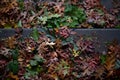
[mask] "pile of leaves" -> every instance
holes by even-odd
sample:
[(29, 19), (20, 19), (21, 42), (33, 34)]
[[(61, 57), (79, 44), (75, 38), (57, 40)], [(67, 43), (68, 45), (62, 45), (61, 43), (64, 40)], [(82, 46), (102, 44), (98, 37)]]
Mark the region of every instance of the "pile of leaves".
[[(73, 36), (78, 34), (70, 30), (66, 27), (62, 27), (58, 29), (41, 28), (43, 29), (41, 29), (33, 28), (32, 32), (29, 37), (24, 38), (23, 36), (22, 38), (22, 29), (17, 27), (16, 31), (16, 35), (13, 36), (5, 39), (1, 39), (0, 42), (0, 79), (3, 80), (100, 80), (107, 80), (105, 79), (111, 80), (111, 79), (115, 80), (119, 80), (120, 78), (119, 73), (120, 75), (120, 46), (115, 40), (114, 42), (107, 45), (107, 52), (102, 53), (95, 51), (95, 44), (94, 38), (85, 36)], [(76, 39), (73, 38), (78, 38)]]
[(13, 1), (9, 0), (10, 1), (6, 0), (2, 0), (0, 3), (0, 28), (7, 28), (11, 27), (9, 28), (17, 27), (17, 24), (16, 24), (18, 20), (17, 17), (18, 19), (19, 10), (17, 6), (18, 6), (18, 4), (16, 0), (11, 0)]
[[(43, 26), (45, 27), (54, 28), (59, 27), (66, 26), (70, 28), (111, 28), (118, 27), (118, 29), (120, 24), (120, 20), (118, 17), (118, 13), (120, 12), (119, 7), (119, 0), (114, 0), (114, 3), (116, 7), (111, 10), (111, 12), (108, 12), (104, 6), (102, 5), (100, 0), (44, 0), (11, 0), (13, 1), (2, 0), (0, 4), (0, 28), (15, 28), (17, 27), (30, 28)], [(117, 3), (118, 5), (115, 4)]]

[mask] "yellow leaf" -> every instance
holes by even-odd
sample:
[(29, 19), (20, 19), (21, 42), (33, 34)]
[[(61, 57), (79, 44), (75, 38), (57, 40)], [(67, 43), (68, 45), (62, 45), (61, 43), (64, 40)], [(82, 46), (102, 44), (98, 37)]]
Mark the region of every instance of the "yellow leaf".
[(10, 76), (8, 77), (14, 80), (19, 80), (18, 76), (13, 74), (11, 71), (8, 76)]
[(57, 75), (58, 74), (52, 74), (51, 77), (55, 79), (53, 80), (59, 80), (59, 79)]
[(73, 56), (75, 57), (79, 56), (79, 54), (80, 52), (75, 50), (74, 48), (73, 50)]

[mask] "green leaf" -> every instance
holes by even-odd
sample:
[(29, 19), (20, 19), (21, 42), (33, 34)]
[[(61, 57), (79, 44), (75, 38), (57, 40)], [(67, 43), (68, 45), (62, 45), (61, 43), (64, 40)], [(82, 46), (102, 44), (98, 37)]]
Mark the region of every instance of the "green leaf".
[(38, 64), (36, 60), (30, 60), (30, 65), (32, 66), (36, 66)]
[(24, 78), (27, 79), (31, 79), (31, 77), (35, 77), (35, 75), (38, 75), (38, 72), (33, 70), (27, 69), (27, 71), (24, 75)]
[(52, 26), (52, 25), (48, 23), (47, 27), (49, 28), (53, 28), (55, 26)]
[(41, 24), (46, 24), (46, 23), (48, 19), (48, 17), (44, 16), (46, 17), (38, 17), (38, 21), (39, 20), (43, 23)]
[(30, 79), (30, 73), (28, 72), (27, 71), (24, 75), (25, 80), (26, 79)]
[(74, 21), (70, 23), (70, 27), (74, 28), (79, 24), (78, 21)]
[(60, 14), (50, 14), (52, 15), (48, 16), (48, 19), (55, 18), (57, 18), (61, 16)]
[(45, 60), (41, 57), (37, 55), (35, 55), (34, 58), (35, 60), (41, 63), (45, 62), (43, 61)]
[(73, 21), (74, 20), (78, 20), (78, 17), (76, 16), (72, 16)]
[(69, 71), (67, 69), (63, 71), (63, 75), (65, 76), (70, 73), (69, 72)]
[[(38, 20), (40, 20), (44, 26), (47, 22), (49, 24), (57, 20), (55, 19), (58, 18), (62, 15), (58, 14), (50, 14), (52, 15), (47, 14), (47, 15), (40, 17), (38, 17)], [(50, 19), (50, 23), (49, 21)]]
[(5, 27), (4, 25), (5, 29), (9, 29), (13, 27), (9, 24), (5, 24)]
[(18, 58), (18, 49), (15, 49), (11, 51), (12, 56), (13, 60), (17, 60)]
[(67, 38), (66, 41), (72, 43), (73, 43), (73, 36), (72, 38), (71, 36)]
[(53, 43), (55, 41), (55, 37), (49, 34), (46, 34), (47, 37), (50, 38), (50, 39)]
[(104, 14), (103, 10), (97, 8), (93, 9), (95, 10), (102, 15), (104, 15)]
[(19, 27), (22, 27), (22, 23), (20, 19), (17, 26)]
[(118, 25), (114, 28), (116, 28), (120, 29), (120, 25)]
[(86, 15), (83, 9), (81, 8), (76, 7), (78, 6), (72, 5), (66, 5), (65, 16), (70, 16), (72, 19), (72, 21), (70, 25), (68, 26), (73, 27), (74, 27), (79, 24), (85, 21), (86, 19)]
[(54, 21), (54, 23), (58, 29), (60, 27), (59, 23), (56, 21)]
[(35, 13), (32, 9), (31, 11), (31, 14), (34, 15), (35, 15)]
[(8, 65), (9, 70), (15, 74), (17, 74), (19, 69), (19, 64), (17, 60), (12, 60), (14, 61), (10, 61)]
[(39, 72), (43, 71), (43, 68), (40, 66), (39, 65), (36, 69), (37, 72)]
[(74, 50), (78, 51), (77, 50), (79, 49), (77, 45), (75, 43), (73, 44), (74, 46)]
[(70, 4), (66, 4), (65, 11), (65, 13), (72, 11), (72, 6)]
[(102, 55), (100, 56), (101, 62), (101, 64), (104, 64), (106, 61), (106, 55)]
[(37, 29), (38, 28), (33, 28), (32, 34), (31, 35), (35, 41), (38, 41), (39, 37), (39, 33)]
[(24, 8), (24, 0), (17, 0), (17, 1), (19, 5), (20, 10), (22, 10), (23, 12)]
[(115, 64), (115, 69), (119, 69), (120, 67), (120, 60), (118, 58)]

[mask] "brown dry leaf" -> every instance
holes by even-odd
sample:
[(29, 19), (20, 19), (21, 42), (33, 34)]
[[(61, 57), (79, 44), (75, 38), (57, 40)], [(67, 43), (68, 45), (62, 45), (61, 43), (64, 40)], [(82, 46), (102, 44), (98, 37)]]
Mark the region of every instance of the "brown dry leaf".
[(103, 80), (102, 77), (102, 76), (105, 72), (105, 68), (103, 66), (99, 66), (96, 70), (95, 79), (97, 80), (98, 79)]
[(105, 67), (108, 71), (112, 69), (115, 63), (116, 57), (116, 56), (119, 52), (118, 48), (119, 50), (118, 46), (114, 45), (116, 46), (113, 45), (115, 44), (111, 45), (107, 48), (109, 49), (106, 60)]
[(115, 47), (111, 46), (108, 48), (112, 50), (109, 52), (108, 53), (104, 67), (105, 67), (105, 68), (108, 72), (107, 77), (111, 76), (113, 73), (114, 68), (117, 54), (118, 54), (116, 51), (116, 47), (114, 46)]
[(59, 55), (55, 52), (53, 52), (51, 56), (53, 58), (59, 57), (57, 56)]
[(17, 0), (7, 1), (9, 0), (2, 0), (1, 5), (0, 3), (0, 7), (3, 7), (1, 8), (0, 9), (0, 13), (6, 13), (12, 9), (14, 9), (18, 4), (17, 5)]
[(79, 26), (85, 28), (91, 28), (93, 27), (89, 24), (87, 23), (83, 23)]
[(56, 48), (60, 49), (62, 46), (62, 45), (61, 41), (58, 37), (55, 42), (56, 46), (55, 44)]
[(46, 45), (47, 47), (46, 42), (43, 42), (39, 45), (38, 49), (38, 53), (41, 54), (46, 52), (47, 51), (49, 50), (47, 49)]
[(51, 64), (48, 69), (48, 73), (55, 74), (55, 68), (56, 68), (55, 64)]
[(113, 70), (114, 65), (115, 67), (115, 62), (116, 58), (113, 56), (108, 57), (110, 56), (108, 56), (106, 60), (106, 61), (105, 65), (104, 65), (107, 70), (108, 71)]
[(71, 3), (75, 5), (80, 1), (77, 0), (71, 0)]
[(58, 76), (56, 75), (58, 74), (51, 74), (50, 76), (55, 80), (59, 80)]
[(1, 48), (0, 50), (0, 54), (5, 56), (9, 57), (10, 53), (9, 54), (10, 49), (5, 48)]
[(24, 60), (23, 58), (18, 58), (19, 63), (22, 64)]
[(59, 57), (63, 59), (69, 59), (70, 56), (69, 53), (61, 49), (57, 49), (56, 51)]
[(86, 68), (82, 74), (82, 76), (89, 75), (92, 73), (90, 70), (89, 66), (88, 68)]
[(82, 63), (81, 69), (83, 70), (82, 75), (83, 76), (89, 76), (93, 73), (95, 72), (97, 65), (98, 64), (96, 60), (89, 57), (88, 56), (85, 60), (81, 61)]
[(107, 76), (105, 77), (108, 77), (112, 75), (113, 74), (113, 70), (115, 69), (113, 69), (115, 65), (115, 60), (117, 59), (113, 58), (107, 58), (107, 60), (104, 66), (105, 68), (108, 72)]
[(64, 1), (55, 3), (54, 2), (55, 6), (53, 6), (55, 12), (62, 15), (64, 11), (65, 7), (62, 5), (64, 5)]
[(11, 0), (13, 1), (9, 0), (2, 0), (0, 3), (0, 27), (5, 28), (3, 27), (8, 27), (6, 28), (11, 27), (16, 27), (16, 24), (17, 20), (16, 19), (18, 16), (19, 11), (17, 10), (19, 10), (18, 7), (17, 0)]
[(28, 22), (32, 23), (31, 22), (35, 19), (34, 18), (39, 16), (43, 13), (45, 8), (43, 7), (40, 11), (32, 16), (29, 17)]
[(9, 37), (6, 41), (7, 43), (6, 46), (7, 44), (9, 48), (15, 48), (16, 40), (14, 37)]
[(84, 6), (87, 10), (88, 9), (100, 6), (100, 0), (84, 0)]
[(104, 66), (105, 68), (108, 72), (107, 77), (111, 76), (112, 75), (113, 75), (114, 70), (115, 62), (117, 58), (116, 58), (120, 53), (120, 49), (119, 45), (118, 45), (112, 44), (114, 45), (110, 45), (108, 49), (109, 49), (108, 56), (107, 54), (106, 62)]

